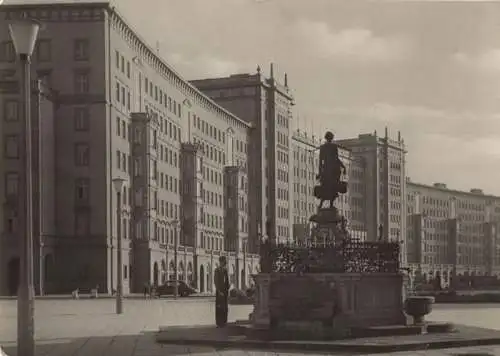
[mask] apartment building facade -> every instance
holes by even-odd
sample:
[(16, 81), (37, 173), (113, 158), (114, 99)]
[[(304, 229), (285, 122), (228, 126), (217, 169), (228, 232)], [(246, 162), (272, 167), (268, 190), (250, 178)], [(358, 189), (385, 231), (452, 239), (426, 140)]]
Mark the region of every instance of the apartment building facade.
[(500, 223), (500, 197), (485, 194), (479, 189), (472, 189), (468, 192), (449, 189), (444, 183), (437, 183), (433, 185), (426, 185), (413, 182), (408, 179), (406, 183), (407, 189), (407, 211), (408, 217), (407, 238), (408, 265), (417, 281), (426, 282), (440, 276), (443, 287), (451, 286), (453, 281), (463, 276), (500, 276), (500, 236), (498, 230)]
[[(26, 171), (25, 129), (23, 117), (22, 95), (16, 71), (11, 69), (1, 69), (2, 76), (1, 103), (2, 120), (0, 120), (1, 144), (0, 186), (2, 187), (2, 203), (0, 207), (0, 264), (0, 291), (9, 294), (16, 294), (19, 280), (18, 275), (20, 270), (19, 247), (19, 238), (25, 234), (27, 180)], [(55, 149), (54, 140), (54, 113), (57, 108), (57, 95), (39, 81), (35, 81), (32, 90), (31, 100), (32, 108), (32, 147), (41, 147), (34, 151), (32, 158), (33, 171), (32, 200), (34, 217), (33, 222), (33, 248), (34, 282), (37, 290), (43, 289), (44, 276), (53, 271), (53, 262), (50, 245), (47, 236), (51, 236), (55, 231), (54, 198), (55, 183), (54, 168)], [(13, 271), (10, 274), (4, 271)], [(40, 215), (40, 211), (46, 212)]]
[[(4, 24), (28, 14), (44, 23), (33, 60), (33, 72), (58, 92), (58, 106), (54, 116), (54, 178), (56, 183), (53, 196), (54, 230), (47, 234), (43, 255), (50, 255), (53, 267), (47, 277), (46, 292), (66, 292), (75, 288), (94, 288), (97, 284), (102, 291), (111, 292), (116, 286), (116, 253), (122, 253), (125, 292), (141, 290), (145, 282), (158, 283), (172, 276), (175, 239), (179, 240), (177, 269), (179, 277), (202, 291), (213, 290), (213, 271), (221, 254), (226, 254), (224, 245), (225, 231), (224, 177), (226, 166), (238, 166), (244, 181), (247, 174), (247, 153), (252, 126), (218, 105), (185, 80), (158, 56), (130, 26), (117, 10), (106, 3), (82, 3), (66, 4), (6, 5), (0, 9), (0, 21)], [(244, 283), (237, 276), (248, 278), (257, 268), (256, 257), (250, 253), (242, 257), (239, 251), (228, 251), (230, 273), (233, 283)], [(113, 190), (112, 180), (117, 177), (124, 178), (122, 221), (117, 221), (117, 194)], [(238, 234), (237, 239), (246, 240), (248, 219), (236, 220)], [(17, 65), (9, 56), (0, 63), (0, 70), (15, 70)], [(117, 251), (117, 224), (122, 224), (123, 251)], [(4, 54), (13, 48), (5, 32), (0, 40)], [(246, 199), (246, 189), (240, 189), (236, 199)], [(3, 96), (1, 105), (8, 106), (7, 98)], [(8, 277), (16, 274), (3, 267)], [(246, 209), (244, 204), (235, 207)], [(5, 282), (2, 291), (7, 289)]]
[(190, 82), (220, 105), (252, 125), (251, 145), (248, 149), (249, 181), (250, 188), (249, 193), (249, 222), (250, 250), (256, 252), (258, 248), (258, 242), (263, 235), (267, 235), (278, 241), (285, 241), (291, 238), (292, 232), (293, 209), (292, 204), (292, 158), (290, 157), (292, 129), (292, 108), (294, 104), (294, 99), (289, 88), (286, 73), (282, 85), (275, 76), (273, 64), (270, 64), (270, 77), (265, 77), (258, 66), (256, 74), (240, 74), (222, 78), (195, 80)]
[(402, 242), (402, 261), (404, 265), (406, 258), (405, 248), (406, 226), (406, 213), (403, 209), (406, 205), (405, 183), (406, 175), (406, 149), (404, 141), (399, 133), (396, 139), (390, 138), (386, 127), (384, 136), (379, 136), (376, 131), (372, 134), (361, 134), (357, 138), (337, 140), (339, 144), (351, 150), (353, 156), (357, 161), (357, 167), (352, 175), (357, 181), (353, 190), (358, 192), (350, 207), (356, 211), (353, 221), (356, 226), (365, 226), (368, 240), (373, 241), (378, 240)]

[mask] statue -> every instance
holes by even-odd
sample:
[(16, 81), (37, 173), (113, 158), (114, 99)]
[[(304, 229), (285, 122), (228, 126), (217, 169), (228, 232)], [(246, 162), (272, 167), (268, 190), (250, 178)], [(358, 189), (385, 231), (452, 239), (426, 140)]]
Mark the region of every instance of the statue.
[(347, 189), (346, 182), (340, 181), (342, 170), (345, 174), (346, 168), (342, 161), (339, 159), (338, 146), (333, 141), (334, 136), (333, 133), (328, 131), (325, 135), (326, 142), (320, 146), (319, 161), (319, 171), (316, 177), (319, 181), (321, 185), (314, 187), (314, 194), (316, 198), (320, 199), (319, 209), (321, 209), (325, 200), (329, 200), (330, 204), (330, 208), (334, 208), (333, 203), (338, 197), (340, 193), (346, 193)]

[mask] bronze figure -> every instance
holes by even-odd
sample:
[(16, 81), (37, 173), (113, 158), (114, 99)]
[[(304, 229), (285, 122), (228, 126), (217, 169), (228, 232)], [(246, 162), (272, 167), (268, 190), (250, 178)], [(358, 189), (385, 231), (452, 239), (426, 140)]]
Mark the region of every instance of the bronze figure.
[(346, 193), (346, 182), (341, 182), (341, 174), (346, 171), (346, 167), (340, 159), (339, 157), (338, 146), (333, 141), (334, 136), (332, 132), (328, 131), (325, 135), (326, 142), (320, 146), (319, 161), (319, 171), (316, 177), (319, 180), (320, 184), (314, 188), (314, 194), (316, 198), (320, 199), (319, 209), (321, 209), (325, 200), (329, 200), (330, 204), (330, 208), (333, 208), (333, 203), (340, 193)]

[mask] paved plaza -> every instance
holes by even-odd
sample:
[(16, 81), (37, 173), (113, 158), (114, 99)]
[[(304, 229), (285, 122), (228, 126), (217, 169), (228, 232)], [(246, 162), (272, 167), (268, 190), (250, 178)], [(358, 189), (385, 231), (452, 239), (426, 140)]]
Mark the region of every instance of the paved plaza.
[[(37, 356), (149, 356), (172, 355), (259, 355), (298, 355), (303, 353), (244, 350), (218, 350), (208, 347), (201, 347), (166, 345), (157, 344), (154, 338), (159, 326), (172, 325), (213, 325), (214, 313), (214, 305), (212, 299), (148, 300), (125, 300), (125, 314), (117, 316), (114, 312), (114, 300), (110, 299), (94, 300), (37, 300), (35, 317), (37, 345)], [(16, 302), (12, 300), (0, 300), (0, 344), (8, 356), (16, 356), (15, 342), (16, 338)], [(390, 355), (428, 355), (432, 356), (451, 355), (500, 355), (500, 348), (488, 347), (475, 348), (451, 349), (446, 350), (396, 353)], [(251, 306), (230, 306), (230, 320), (247, 319)], [(346, 355), (339, 352), (334, 355)]]

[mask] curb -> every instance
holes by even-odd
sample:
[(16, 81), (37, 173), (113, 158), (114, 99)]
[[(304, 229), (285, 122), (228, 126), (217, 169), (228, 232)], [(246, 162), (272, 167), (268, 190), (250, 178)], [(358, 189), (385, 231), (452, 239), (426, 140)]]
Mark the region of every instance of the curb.
[(193, 346), (207, 346), (216, 348), (273, 350), (288, 351), (340, 352), (346, 352), (363, 354), (366, 353), (386, 353), (443, 349), (452, 348), (485, 346), (496, 345), (500, 344), (500, 338), (483, 338), (463, 340), (454, 340), (397, 344), (379, 345), (381, 344), (351, 344), (333, 343), (304, 341), (304, 342), (248, 340), (198, 340), (194, 339), (162, 340), (157, 335), (156, 342), (163, 344), (173, 344)]
[[(98, 298), (94, 298), (89, 295), (85, 294), (84, 295), (80, 295), (78, 299), (74, 299), (73, 297), (69, 295), (35, 296), (35, 300), (84, 300), (115, 299), (115, 296), (105, 295), (101, 295), (100, 294)], [(154, 300), (173, 301), (177, 300), (172, 297), (154, 298), (145, 297), (141, 295), (124, 296), (123, 298), (127, 300)], [(178, 297), (177, 301), (189, 300), (206, 299), (215, 298), (215, 296), (207, 295), (200, 295), (200, 296)], [(17, 300), (17, 296), (0, 296), (0, 300)], [(4, 356), (1, 354), (0, 352), (0, 356)]]

